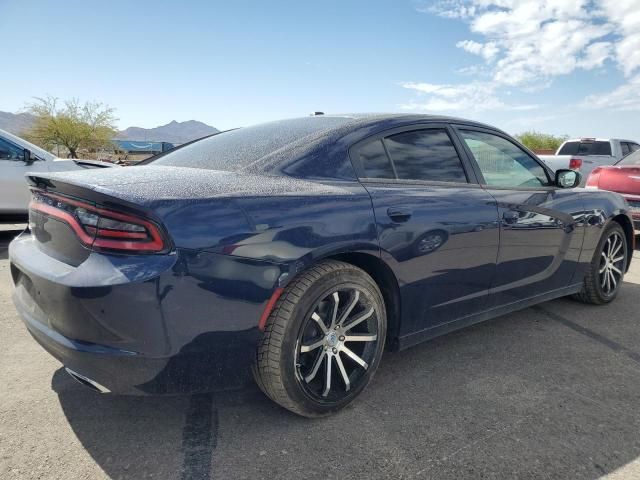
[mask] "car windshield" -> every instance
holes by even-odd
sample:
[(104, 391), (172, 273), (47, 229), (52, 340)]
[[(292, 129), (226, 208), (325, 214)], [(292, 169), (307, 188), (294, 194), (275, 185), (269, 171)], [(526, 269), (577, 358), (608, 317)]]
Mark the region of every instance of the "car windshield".
[(589, 140), (587, 141), (584, 140), (580, 141), (567, 141), (558, 153), (558, 155), (579, 155), (583, 156), (600, 155), (609, 156), (612, 154), (610, 142), (606, 141), (597, 141)]
[(237, 171), (291, 143), (305, 137), (346, 123), (349, 119), (345, 117), (309, 117), (267, 123), (220, 133), (185, 146), (165, 155), (150, 163), (157, 165), (175, 166), (228, 171)]
[(640, 150), (637, 151), (628, 155), (615, 164), (617, 165), (622, 166), (636, 165), (640, 166)]

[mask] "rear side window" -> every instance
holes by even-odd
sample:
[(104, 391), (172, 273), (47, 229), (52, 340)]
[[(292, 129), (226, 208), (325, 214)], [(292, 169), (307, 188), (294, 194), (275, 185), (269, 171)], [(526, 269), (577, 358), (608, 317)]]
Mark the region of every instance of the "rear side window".
[(558, 155), (578, 155), (585, 156), (598, 155), (611, 156), (612, 154), (610, 142), (604, 141), (569, 141), (571, 142), (566, 142), (558, 153)]
[(366, 144), (359, 149), (358, 153), (361, 164), (363, 166), (365, 177), (370, 178), (383, 178), (392, 179), (396, 178), (392, 167), (381, 140), (377, 140)]
[(640, 149), (640, 145), (630, 142), (622, 142), (621, 145), (622, 151), (622, 155), (623, 157), (627, 155)]
[(640, 165), (640, 151), (637, 150), (637, 151), (623, 158), (623, 159), (616, 163), (616, 165)]
[(405, 132), (387, 137), (384, 141), (394, 166), (398, 179), (451, 182), (467, 182), (467, 178), (461, 161), (453, 144), (446, 131), (442, 129), (430, 129)]
[(448, 134), (444, 129), (424, 129), (404, 132), (369, 142), (358, 148), (357, 155), (365, 177), (370, 178), (412, 180), (467, 183), (468, 181), (462, 163)]

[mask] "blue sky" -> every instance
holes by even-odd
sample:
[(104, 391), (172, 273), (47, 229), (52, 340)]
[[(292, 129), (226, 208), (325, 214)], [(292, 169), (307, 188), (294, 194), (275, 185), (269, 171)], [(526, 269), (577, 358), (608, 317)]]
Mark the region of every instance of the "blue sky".
[(559, 134), (640, 137), (640, 0), (497, 0), (283, 1), (261, 2), (238, 1), (131, 2), (0, 0), (0, 22), (5, 60), (0, 82), (0, 111), (20, 111), (33, 97), (46, 95), (104, 102), (115, 108), (121, 129), (131, 125), (151, 127), (177, 120), (197, 119), (222, 129), (305, 114), (315, 110), (334, 112), (400, 111), (446, 114), (478, 119), (515, 133), (530, 129)]

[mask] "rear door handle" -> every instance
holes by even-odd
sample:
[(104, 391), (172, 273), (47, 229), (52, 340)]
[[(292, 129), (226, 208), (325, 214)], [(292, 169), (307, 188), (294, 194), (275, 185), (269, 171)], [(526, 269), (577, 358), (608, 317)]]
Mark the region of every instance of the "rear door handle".
[(409, 208), (395, 207), (390, 207), (386, 210), (388, 215), (394, 222), (405, 222), (411, 218), (412, 212)]

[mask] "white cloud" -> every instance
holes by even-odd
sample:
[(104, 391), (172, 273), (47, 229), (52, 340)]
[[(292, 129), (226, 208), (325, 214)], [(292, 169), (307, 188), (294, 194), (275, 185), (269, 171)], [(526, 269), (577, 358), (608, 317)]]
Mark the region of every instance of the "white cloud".
[(640, 1), (636, 0), (601, 0), (601, 5), (602, 9), (607, 16), (616, 26), (616, 30), (620, 38), (615, 45), (616, 58), (620, 67), (625, 74), (629, 76), (640, 67)]
[(606, 95), (619, 108), (637, 108), (640, 101), (636, 100), (638, 95), (637, 76), (633, 77), (640, 69), (640, 0), (442, 0), (421, 11), (466, 22), (474, 39), (463, 39), (455, 46), (483, 59), (483, 65), (473, 65), (462, 70), (487, 72), (492, 81), (477, 80), (469, 84), (453, 85), (437, 85), (425, 83), (405, 83), (404, 87), (421, 93), (424, 98), (402, 106), (406, 108), (418, 108), (421, 104), (425, 109), (462, 110), (464, 101), (475, 102), (464, 109), (493, 109), (516, 108), (505, 104), (501, 99), (503, 90), (508, 88), (526, 91), (533, 91), (549, 87), (556, 77), (567, 75), (579, 70), (593, 70), (603, 67), (607, 61), (614, 61), (630, 82)]
[(601, 66), (606, 59), (611, 57), (612, 45), (610, 42), (595, 42), (588, 46), (585, 50), (583, 57), (578, 62), (578, 67), (588, 70)]
[(467, 2), (456, 0), (443, 0), (427, 7), (423, 6), (419, 6), (416, 10), (426, 13), (433, 13), (448, 18), (457, 19), (468, 18), (474, 16), (477, 8), (472, 4), (467, 4)]
[(590, 69), (601, 66), (610, 56), (610, 49), (605, 48), (609, 43), (601, 40), (612, 32), (613, 28), (598, 12), (590, 9), (585, 1), (551, 0), (542, 1), (522, 0), (470, 0), (476, 7), (476, 14), (469, 19), (471, 32), (484, 36), (494, 48), (494, 56), (500, 53), (493, 69), (493, 80), (501, 84), (524, 87), (548, 82), (554, 77), (568, 74), (579, 68)]
[(499, 50), (498, 46), (493, 42), (488, 42), (484, 44), (480, 43), (470, 40), (465, 40), (457, 43), (456, 47), (466, 50), (467, 52), (482, 56), (486, 60), (491, 60), (498, 54)]
[(515, 129), (531, 129), (533, 125), (543, 125), (562, 119), (570, 118), (575, 112), (559, 112), (557, 111), (552, 113), (547, 114), (531, 115), (529, 114), (524, 117), (518, 117), (506, 122), (505, 126), (508, 130)]
[(630, 110), (640, 110), (640, 73), (630, 79), (626, 84), (619, 87), (610, 92), (602, 94), (594, 94), (589, 96), (582, 102), (582, 106), (586, 108), (597, 109)]
[(488, 82), (476, 82), (460, 85), (443, 85), (424, 83), (403, 82), (401, 86), (416, 92), (425, 99), (417, 100), (400, 106), (403, 110), (438, 111), (479, 111), (508, 109), (513, 110), (529, 110), (538, 108), (538, 105), (509, 105), (500, 100), (495, 94), (495, 86)]

